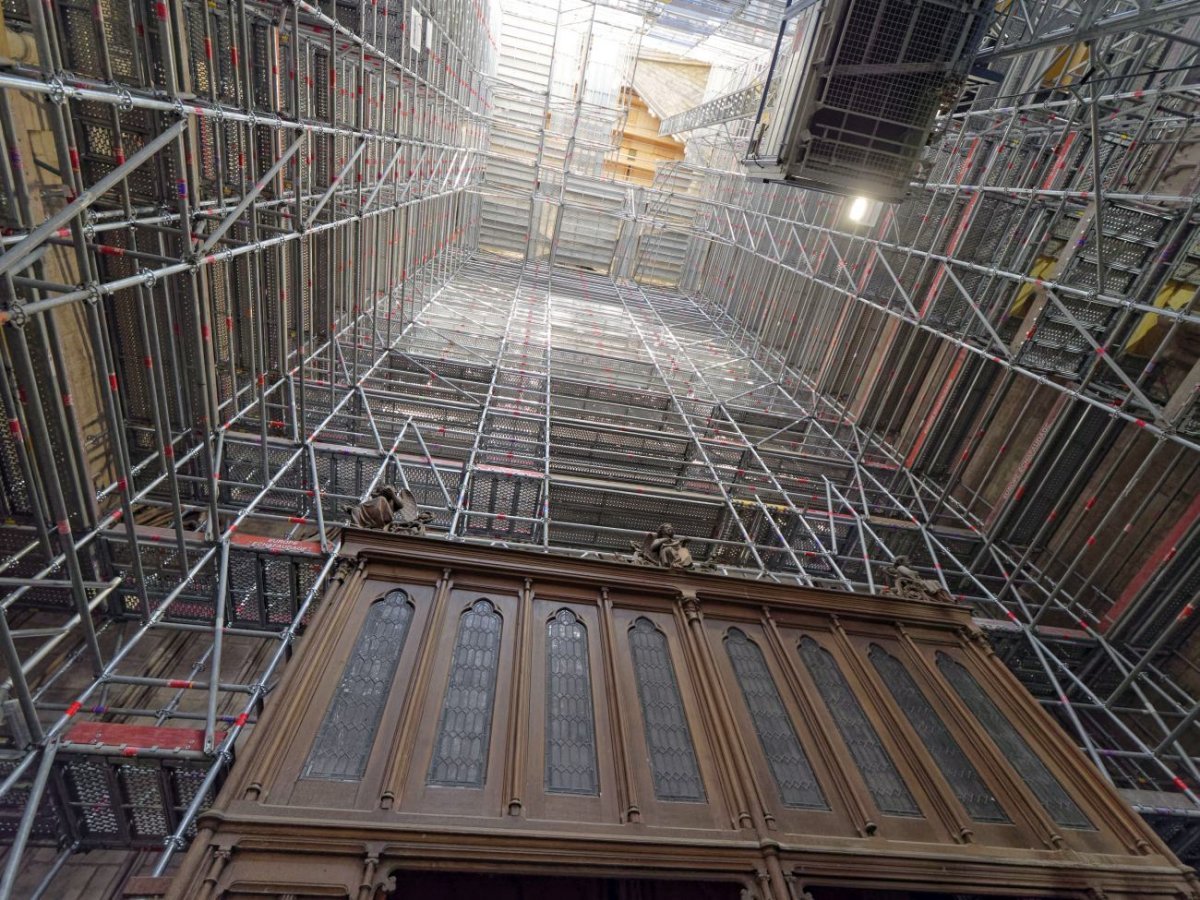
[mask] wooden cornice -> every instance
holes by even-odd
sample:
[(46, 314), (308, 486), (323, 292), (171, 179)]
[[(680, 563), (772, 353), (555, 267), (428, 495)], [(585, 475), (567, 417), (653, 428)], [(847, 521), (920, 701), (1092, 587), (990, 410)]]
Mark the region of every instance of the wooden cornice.
[(443, 540), (436, 538), (403, 536), (347, 527), (343, 533), (343, 554), (359, 556), (370, 563), (384, 564), (417, 563), (467, 570), (529, 576), (540, 582), (557, 582), (625, 590), (673, 600), (682, 593), (693, 593), (702, 600), (730, 603), (760, 609), (765, 603), (780, 609), (828, 615), (837, 614), (892, 623), (918, 624), (976, 630), (969, 608), (932, 602), (762, 581), (700, 571), (671, 571), (614, 560), (585, 558), (513, 548), (491, 547)]

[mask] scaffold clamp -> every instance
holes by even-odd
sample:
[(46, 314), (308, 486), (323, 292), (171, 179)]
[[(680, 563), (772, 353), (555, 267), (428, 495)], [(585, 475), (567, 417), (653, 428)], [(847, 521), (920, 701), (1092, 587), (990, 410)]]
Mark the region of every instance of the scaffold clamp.
[(55, 75), (48, 79), (47, 83), (50, 89), (47, 94), (47, 99), (56, 105), (61, 106), (65, 104), (67, 99), (67, 91), (66, 86), (59, 76)]
[(18, 328), (22, 328), (28, 323), (28, 315), (25, 310), (24, 304), (14, 298), (10, 303), (7, 309), (3, 314), (4, 321)]

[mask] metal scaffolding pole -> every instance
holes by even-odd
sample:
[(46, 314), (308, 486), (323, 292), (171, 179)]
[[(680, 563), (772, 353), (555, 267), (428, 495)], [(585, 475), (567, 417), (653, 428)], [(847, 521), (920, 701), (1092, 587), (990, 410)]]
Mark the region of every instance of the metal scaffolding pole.
[[(25, 779), (37, 771), (0, 893), (9, 893), (26, 843), (65, 839), (69, 847), (125, 846), (177, 850), (225, 775), (237, 736), (253, 719), (334, 564), (339, 544), (325, 529), (383, 478), (436, 465), (407, 412), (388, 401), (393, 384), (408, 377), (396, 343), (472, 251), (496, 49), (497, 10), (477, 0), (332, 9), (247, 2), (185, 3), (96, 9), (83, 16), (69, 2), (5, 12), (7, 29), (32, 34), (37, 52), (0, 73), (3, 124), (2, 390), (11, 427), (0, 442), (5, 528), (1, 550), (5, 671), (24, 725), (0, 765), (0, 806), (10, 813)], [(30, 142), (48, 121), (66, 199), (44, 204), (46, 170), (26, 166), (44, 151)], [(159, 804), (161, 831), (129, 818), (134, 789), (137, 807)], [(188, 691), (203, 691), (201, 714), (177, 709)], [(73, 739), (85, 719), (112, 743)], [(160, 747), (146, 734), (146, 722), (161, 730)]]
[[(842, 199), (748, 180), (723, 168), (746, 135), (688, 111), (688, 155), (636, 190), (608, 167), (625, 121), (635, 53), (657, 33), (650, 4), (506, 0), (504, 17), (483, 0), (321, 6), (234, 0), (92, 11), (58, 0), (5, 22), (35, 37), (36, 55), (2, 72), (0, 394), (11, 428), (0, 437), (2, 508), (0, 655), (24, 728), (0, 763), (0, 811), (45, 767), (44, 795), (19, 821), (27, 841), (159, 849), (162, 874), (223, 779), (334, 567), (345, 509), (385, 481), (408, 487), (432, 518), (429, 537), (609, 558), (669, 521), (703, 563), (729, 576), (875, 593), (898, 556), (972, 607), (1003, 658), (1102, 771), (1149, 816), (1196, 823), (1200, 704), (1193, 690), (1195, 556), (1200, 554), (1200, 368), (1191, 338), (1200, 327), (1200, 219), (1187, 164), (1200, 140), (1200, 21), (1192, 3), (1097, 4), (1011, 3), (986, 38), (992, 74), (945, 117), (911, 196), (868, 225), (848, 221)], [(123, 783), (151, 770), (161, 826), (143, 833), (130, 821)], [(25, 165), (43, 121), (51, 125), (55, 174)], [(122, 728), (152, 723), (179, 749), (122, 744)], [(770, 33), (746, 13), (713, 32)], [(75, 740), (80, 723), (111, 729), (104, 740)], [(65, 191), (51, 203), (45, 182), (60, 177)]]

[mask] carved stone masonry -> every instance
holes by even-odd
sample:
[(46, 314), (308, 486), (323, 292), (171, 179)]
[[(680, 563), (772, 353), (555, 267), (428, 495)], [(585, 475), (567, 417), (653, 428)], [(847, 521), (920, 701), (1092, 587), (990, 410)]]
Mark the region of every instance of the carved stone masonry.
[(335, 570), (329, 579), (332, 582), (344, 583), (350, 576), (358, 565), (359, 561), (356, 557), (346, 555), (342, 555), (337, 558)]
[(357, 527), (401, 534), (424, 535), (425, 524), (433, 519), (433, 514), (420, 510), (413, 494), (407, 488), (397, 489), (392, 485), (384, 485), (373, 490), (367, 500), (345, 509), (350, 524)]
[(688, 621), (699, 618), (700, 612), (700, 603), (695, 590), (685, 589), (679, 592), (677, 599)]
[(672, 524), (665, 523), (654, 533), (648, 532), (644, 537), (640, 546), (635, 542), (629, 542), (634, 552), (633, 562), (676, 570), (693, 568), (695, 564), (687, 545), (689, 538), (676, 538)]
[(908, 565), (909, 559), (905, 556), (897, 556), (884, 571), (890, 584), (882, 590), (883, 594), (907, 599), (922, 600), (953, 604), (955, 601), (952, 595), (936, 580), (923, 578), (917, 571)]

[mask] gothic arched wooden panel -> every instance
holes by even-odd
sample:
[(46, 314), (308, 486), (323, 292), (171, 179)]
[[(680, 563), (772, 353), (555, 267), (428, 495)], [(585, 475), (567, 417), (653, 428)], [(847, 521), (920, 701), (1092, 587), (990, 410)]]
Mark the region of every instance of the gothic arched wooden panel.
[(832, 654), (811, 637), (803, 636), (799, 644), (800, 655), (838, 730), (880, 811), (887, 815), (920, 817), (922, 813), (889, 754)]
[(366, 767), (386, 701), (413, 617), (414, 607), (404, 590), (394, 590), (370, 606), (335, 693), (312, 745), (301, 777), (353, 781), (361, 779)]
[(638, 617), (628, 633), (636, 685), (641, 708), (655, 794), (658, 800), (704, 802), (706, 796), (666, 637), (648, 618)]
[(499, 657), (502, 623), (501, 617), (491, 601), (480, 598), (461, 615), (427, 781), (434, 785), (469, 787), (483, 787), (486, 776)]
[(587, 629), (570, 609), (560, 609), (546, 624), (546, 662), (545, 787), (548, 792), (594, 795), (599, 793), (596, 752), (596, 735), (589, 664)]
[(936, 653), (937, 667), (1000, 750), (1002, 754), (1046, 809), (1055, 823), (1065, 827), (1079, 829), (1092, 829), (1093, 825), (1083, 811), (1066, 792), (1059, 781), (966, 668), (947, 654), (940, 651)]
[(725, 647), (764, 753), (785, 806), (827, 810), (829, 806), (798, 738), (794, 726), (760, 648), (738, 628), (730, 628), (725, 639)]
[(979, 822), (1008, 822), (1009, 818), (902, 662), (877, 644), (871, 644), (868, 655), (894, 699), (970, 817)]

